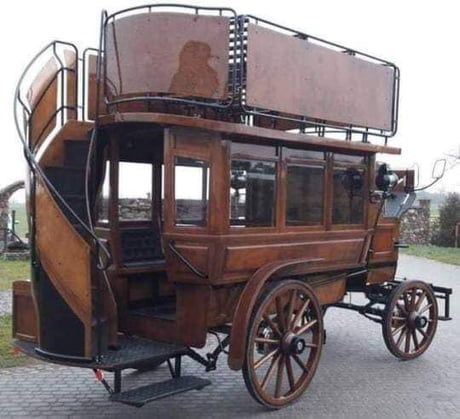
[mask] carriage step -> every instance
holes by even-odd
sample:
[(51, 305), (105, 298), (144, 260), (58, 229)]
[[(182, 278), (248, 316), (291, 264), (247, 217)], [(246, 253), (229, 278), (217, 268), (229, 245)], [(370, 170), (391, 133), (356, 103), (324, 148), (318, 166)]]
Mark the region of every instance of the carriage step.
[(141, 407), (146, 404), (155, 400), (171, 396), (192, 390), (200, 390), (211, 383), (210, 381), (194, 376), (183, 376), (165, 381), (156, 383), (115, 394), (110, 397), (111, 401), (114, 401), (130, 405), (137, 407)]

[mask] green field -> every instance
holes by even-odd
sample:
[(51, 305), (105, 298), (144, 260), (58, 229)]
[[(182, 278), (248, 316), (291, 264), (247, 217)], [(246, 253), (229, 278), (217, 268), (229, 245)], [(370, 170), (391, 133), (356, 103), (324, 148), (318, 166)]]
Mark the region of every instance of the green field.
[(16, 280), (22, 280), (30, 278), (30, 261), (6, 261), (0, 260), (0, 291), (8, 290), (12, 288), (12, 282)]
[(441, 262), (460, 266), (460, 248), (454, 248), (442, 247), (427, 245), (410, 245), (409, 249), (404, 249), (403, 253), (414, 256), (423, 257), (429, 259), (435, 260)]
[[(14, 353), (11, 343), (12, 338), (11, 334), (12, 328), (12, 315), (7, 315), (5, 316), (0, 316), (0, 368), (5, 368), (23, 365), (31, 362), (30, 358)], [(0, 292), (3, 291), (11, 290), (13, 281), (20, 279), (28, 279), (30, 276), (30, 263), (27, 261), (6, 261), (0, 260)]]
[(16, 202), (10, 202), (10, 210), (16, 210), (16, 223), (15, 230), (17, 235), (21, 238), (25, 238), (28, 231), (25, 204)]

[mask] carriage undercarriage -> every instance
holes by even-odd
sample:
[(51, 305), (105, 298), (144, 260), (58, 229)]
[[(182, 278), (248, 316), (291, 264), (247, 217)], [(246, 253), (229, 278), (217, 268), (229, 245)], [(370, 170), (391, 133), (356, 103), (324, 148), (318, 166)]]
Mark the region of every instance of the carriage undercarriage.
[[(326, 330), (322, 321), (328, 309), (337, 308), (355, 311), (372, 321), (381, 325), (384, 342), (390, 352), (402, 360), (414, 359), (426, 351), (430, 345), (436, 332), (437, 322), (451, 320), (449, 303), (452, 289), (435, 286), (416, 280), (398, 280), (376, 285), (359, 285), (355, 278), (363, 271), (349, 274), (349, 284), (344, 300), (330, 305), (320, 306), (313, 290), (306, 281), (291, 278), (275, 281), (266, 285), (252, 314), (246, 351), (246, 357), (242, 372), (247, 389), (255, 400), (270, 408), (278, 408), (296, 399), (305, 391), (313, 377), (320, 358), (322, 347), (326, 342)], [(185, 356), (202, 365), (206, 373), (217, 370), (217, 363), (222, 354), (228, 354), (227, 348), (230, 342), (231, 323), (209, 330), (209, 336), (213, 336), (217, 344), (213, 350), (204, 354), (189, 347), (162, 343), (127, 335), (121, 337), (117, 348), (112, 348), (98, 359), (86, 364), (80, 360), (62, 359), (40, 351), (31, 342), (15, 341), (16, 348), (35, 358), (68, 366), (92, 369), (97, 379), (109, 393), (110, 400), (138, 407), (161, 398), (193, 390), (200, 390), (213, 383), (209, 380), (182, 374), (181, 358)], [(128, 368), (143, 372), (153, 370), (165, 362), (168, 367), (172, 379), (124, 391), (122, 387), (122, 372)], [(343, 301), (356, 293), (364, 294), (368, 303), (361, 305)], [(109, 384), (102, 371), (113, 373), (113, 385)], [(443, 311), (438, 308), (438, 300), (442, 301)]]

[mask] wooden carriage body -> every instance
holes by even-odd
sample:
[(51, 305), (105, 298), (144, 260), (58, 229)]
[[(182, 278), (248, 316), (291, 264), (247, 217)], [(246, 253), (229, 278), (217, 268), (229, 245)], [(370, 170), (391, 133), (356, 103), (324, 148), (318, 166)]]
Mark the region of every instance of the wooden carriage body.
[[(262, 289), (270, 282), (294, 279), (309, 285), (323, 309), (341, 301), (348, 290), (366, 290), (394, 279), (398, 256), (399, 217), (406, 203), (399, 197), (413, 195), (413, 171), (398, 171), (400, 180), (393, 192), (397, 210), (386, 210), (376, 193), (377, 153), (400, 154), (400, 149), (388, 146), (387, 139), (396, 133), (399, 71), (392, 63), (250, 16), (237, 16), (234, 10), (179, 6), (151, 6), (125, 10), (111, 15), (103, 14), (99, 49), (86, 49), (80, 57), (74, 44), (53, 42), (34, 59), (19, 82), (17, 94), (18, 107), (23, 110), (25, 129), (16, 118), (30, 166), (28, 201), (33, 252), (32, 302), (24, 282), (15, 286), (15, 336), (21, 349), (55, 362), (118, 370), (102, 361), (108, 350), (127, 351), (122, 336), (132, 336), (174, 346), (162, 354), (164, 359), (205, 345), (208, 332), (228, 334), (230, 368), (239, 369), (243, 366), (252, 313)], [(125, 193), (146, 181), (148, 188), (144, 197)], [(126, 216), (126, 199), (139, 210), (135, 216)], [(34, 78), (27, 75), (39, 62), (42, 67)], [(126, 178), (127, 167), (143, 167)], [(24, 85), (30, 86), (26, 99), (23, 94)], [(380, 140), (383, 144), (372, 144), (370, 138)]]

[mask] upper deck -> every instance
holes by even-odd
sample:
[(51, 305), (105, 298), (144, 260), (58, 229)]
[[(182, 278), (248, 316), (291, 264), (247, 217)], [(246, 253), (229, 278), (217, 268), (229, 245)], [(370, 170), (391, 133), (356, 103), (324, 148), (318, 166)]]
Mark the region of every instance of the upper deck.
[[(238, 15), (233, 9), (174, 5), (153, 5), (130, 8), (109, 15), (103, 11), (101, 23), (99, 49), (87, 49), (81, 54), (73, 44), (55, 42), (41, 52), (33, 62), (38, 65), (25, 101), (17, 94), (27, 115), (28, 130), (32, 142), (38, 147), (52, 131), (71, 119), (97, 121), (98, 125), (121, 123), (125, 121), (187, 126), (219, 131), (231, 135), (262, 141), (276, 140), (338, 150), (400, 154), (400, 149), (387, 146), (387, 140), (397, 132), (399, 69), (390, 62), (248, 15)], [(383, 138), (383, 145), (371, 145), (370, 138)]]

